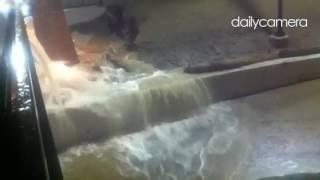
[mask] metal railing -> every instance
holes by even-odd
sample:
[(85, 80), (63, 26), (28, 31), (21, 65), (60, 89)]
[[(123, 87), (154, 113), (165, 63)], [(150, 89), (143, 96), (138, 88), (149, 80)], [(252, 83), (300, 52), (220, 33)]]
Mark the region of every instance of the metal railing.
[(6, 20), (6, 30), (5, 39), (0, 61), (0, 83), (3, 94), (1, 101), (1, 114), (6, 114), (0, 119), (4, 128), (4, 137), (14, 137), (8, 140), (7, 149), (12, 158), (8, 161), (16, 164), (9, 166), (11, 170), (17, 173), (9, 175), (10, 179), (20, 178), (28, 179), (51, 180), (62, 180), (63, 178), (48, 119), (36, 70), (27, 35), (23, 18), (19, 9), (12, 9), (8, 14)]

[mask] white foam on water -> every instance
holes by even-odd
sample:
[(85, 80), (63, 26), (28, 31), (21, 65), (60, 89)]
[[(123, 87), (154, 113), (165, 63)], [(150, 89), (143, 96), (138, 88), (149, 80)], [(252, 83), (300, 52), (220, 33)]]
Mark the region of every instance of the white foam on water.
[(128, 72), (120, 68), (115, 68), (105, 60), (98, 62), (99, 70), (95, 71), (89, 67), (93, 64), (82, 64), (71, 67), (66, 66), (60, 62), (55, 62), (51, 61), (44, 49), (34, 34), (32, 27), (29, 27), (28, 33), (34, 55), (36, 60), (37, 70), (51, 125), (56, 144), (59, 149), (85, 142), (99, 140), (121, 134), (125, 134), (143, 130), (147, 127), (151, 127), (164, 121), (175, 121), (185, 118), (204, 107), (209, 106), (211, 99), (208, 90), (204, 82), (189, 75), (159, 71), (154, 71), (147, 66), (142, 65), (144, 70), (134, 71), (140, 66), (141, 62), (132, 60), (128, 57), (121, 63), (133, 72)]
[[(249, 148), (248, 143), (237, 119), (230, 108), (225, 106), (210, 106), (205, 112), (187, 119), (177, 122), (160, 125), (134, 134), (118, 137), (106, 142), (83, 145), (72, 148), (60, 155), (60, 160), (65, 172), (65, 179), (82, 179), (81, 175), (86, 174), (87, 179), (107, 179), (111, 178), (102, 172), (111, 170), (107, 164), (111, 164), (115, 168), (111, 174), (118, 174), (117, 179), (126, 179), (130, 177), (134, 179), (167, 180), (180, 180), (197, 179), (210, 180), (215, 179), (224, 180), (239, 179), (243, 172), (243, 164), (246, 160)], [(83, 168), (87, 169), (85, 173), (78, 173), (84, 170)], [(96, 165), (100, 165), (98, 172)], [(105, 167), (101, 167), (104, 163)]]
[(72, 98), (81, 95), (84, 102), (94, 99), (107, 93), (116, 92), (123, 90), (129, 91), (138, 89), (138, 85), (134, 81), (139, 78), (146, 76), (144, 73), (136, 74), (129, 74), (122, 69), (113, 67), (105, 61), (99, 65), (101, 72), (85, 69), (85, 66), (91, 66), (90, 64), (86, 65), (81, 64), (81, 65), (69, 67), (63, 64), (62, 61), (52, 61), (47, 54), (37, 38), (34, 31), (32, 23), (32, 18), (26, 18), (27, 31), (33, 54), (35, 58), (37, 71), (44, 97), (47, 106), (57, 105), (60, 106), (64, 105), (67, 101), (72, 99)]
[[(37, 39), (31, 39), (34, 54), (37, 60), (38, 72), (48, 112), (56, 114), (55, 118), (49, 117), (55, 140), (57, 146), (68, 146), (82, 143), (93, 142), (69, 149), (60, 156), (66, 179), (88, 179), (92, 180), (99, 179), (119, 179), (184, 180), (208, 179), (231, 180), (241, 175), (239, 169), (245, 158), (248, 147), (242, 135), (237, 118), (232, 115), (232, 110), (228, 107), (220, 107), (212, 106), (204, 112), (190, 118), (186, 118), (210, 104), (211, 100), (207, 87), (202, 81), (187, 75), (157, 71), (150, 74), (130, 74), (121, 69), (112, 68), (109, 64), (100, 64), (101, 72), (87, 71), (77, 67), (68, 67), (58, 63), (50, 61)], [(112, 134), (117, 137), (103, 143), (95, 143), (93, 140)], [(119, 134), (126, 134), (136, 131), (142, 132), (120, 137)], [(166, 121), (181, 121), (170, 123), (162, 123)], [(92, 112), (92, 116), (84, 116)]]

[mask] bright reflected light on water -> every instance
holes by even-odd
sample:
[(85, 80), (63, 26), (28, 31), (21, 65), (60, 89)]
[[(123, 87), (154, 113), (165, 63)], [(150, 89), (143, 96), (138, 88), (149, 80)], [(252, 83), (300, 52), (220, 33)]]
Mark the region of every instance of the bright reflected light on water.
[(17, 41), (13, 44), (12, 48), (11, 57), (12, 60), (11, 61), (14, 73), (15, 73), (18, 83), (19, 83), (24, 81), (26, 76), (26, 66), (25, 68), (26, 62), (26, 57), (24, 48), (21, 42)]
[(10, 2), (12, 1), (6, 0), (0, 0), (0, 13), (4, 14), (8, 13), (12, 6)]
[(29, 3), (30, 4), (28, 0), (0, 0), (0, 13), (5, 14), (7, 14), (9, 12), (13, 5), (14, 4), (19, 7), (23, 15), (24, 16), (26, 16), (30, 15), (30, 7)]
[(30, 1), (28, 0), (15, 0), (16, 5), (19, 7), (23, 15), (23, 16), (27, 16), (30, 15)]
[(21, 11), (24, 16), (26, 16), (30, 15), (30, 6), (28, 4), (24, 3), (22, 5), (21, 3), (20, 9), (21, 7)]
[(55, 76), (59, 78), (56, 79), (61, 79), (70, 80), (75, 79), (80, 75), (77, 69), (68, 67), (64, 63), (60, 61), (61, 62), (52, 62), (50, 65), (50, 69), (51, 67), (52, 72), (54, 72)]

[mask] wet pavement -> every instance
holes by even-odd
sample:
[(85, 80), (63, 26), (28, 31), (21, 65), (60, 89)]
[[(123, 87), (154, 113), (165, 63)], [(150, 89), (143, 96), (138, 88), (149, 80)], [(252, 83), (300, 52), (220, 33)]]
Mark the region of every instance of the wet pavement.
[[(230, 23), (233, 18), (240, 16), (245, 18), (250, 15), (255, 16), (256, 14), (246, 7), (244, 3), (232, 0), (206, 0), (194, 2), (195, 1), (170, 1), (170, 3), (163, 3), (159, 1), (150, 0), (135, 4), (130, 7), (127, 13), (136, 17), (139, 21), (140, 32), (136, 41), (138, 59), (153, 65), (157, 68), (162, 69), (171, 69), (184, 66), (215, 61), (235, 61), (240, 57), (265, 55), (271, 53), (276, 50), (269, 44), (269, 35), (262, 30), (253, 30), (249, 28), (233, 28)], [(308, 18), (308, 28), (302, 28), (286, 29), (289, 35), (289, 44), (288, 48), (293, 49), (320, 47), (320, 42), (317, 33), (320, 29), (320, 24), (317, 19), (319, 14), (317, 9), (318, 1), (308, 0), (302, 3), (298, 0), (293, 0), (289, 2), (285, 2), (284, 17), (291, 18)], [(103, 13), (103, 7), (92, 7), (66, 11), (68, 19), (70, 24), (91, 20)], [(272, 18), (276, 16), (276, 3), (270, 1), (266, 2), (251, 0), (246, 0), (242, 2), (249, 2), (258, 13), (259, 16)], [(96, 29), (105, 29), (103, 22), (107, 23), (107, 19), (100, 22), (88, 25), (92, 33), (85, 32), (92, 35)], [(110, 33), (106, 28), (104, 35), (96, 37), (97, 41), (104, 39), (110, 42)]]
[(251, 160), (248, 161), (248, 177), (255, 179), (261, 177), (279, 176), (296, 173), (315, 172), (320, 172), (320, 142), (318, 141), (320, 137), (320, 114), (319, 109), (320, 103), (320, 81), (316, 80), (271, 91), (227, 102), (225, 103), (229, 105), (237, 112), (236, 115), (240, 120), (248, 129), (252, 143), (252, 153)]

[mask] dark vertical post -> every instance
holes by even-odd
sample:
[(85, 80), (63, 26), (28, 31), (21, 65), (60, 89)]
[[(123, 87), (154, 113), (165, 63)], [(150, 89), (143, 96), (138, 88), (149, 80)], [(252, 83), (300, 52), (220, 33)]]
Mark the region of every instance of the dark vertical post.
[[(278, 21), (276, 33), (275, 31), (270, 37), (270, 41), (273, 46), (273, 47), (278, 48), (284, 48), (288, 46), (289, 41), (288, 39), (289, 37), (285, 32), (282, 25), (283, 25), (281, 21)], [(283, 19), (284, 15), (283, 8), (283, 0), (277, 0), (277, 9), (278, 13), (277, 18), (279, 19)]]
[[(278, 0), (278, 19), (283, 19), (283, 0)], [(282, 23), (279, 21), (278, 20), (277, 31), (276, 36), (284, 36), (285, 34), (285, 32), (283, 30)]]
[(11, 28), (14, 27), (15, 19), (15, 15), (13, 11), (11, 11), (7, 14), (2, 14), (1, 22), (2, 26), (0, 28), (0, 44), (1, 42), (2, 46), (0, 49), (0, 112), (10, 111), (11, 102), (10, 91), (10, 83), (11, 85), (9, 74), (10, 72), (7, 70), (8, 66), (7, 62), (4, 60), (6, 59), (11, 48), (15, 32)]
[(0, 21), (2, 26), (0, 30), (5, 26), (5, 33), (0, 32), (0, 42), (2, 46), (0, 48), (0, 75), (6, 76), (4, 78), (0, 77), (0, 91), (6, 98), (0, 97), (1, 104), (0, 109), (0, 116), (1, 128), (0, 126), (1, 140), (3, 146), (4, 156), (1, 160), (5, 165), (2, 169), (2, 176), (6, 178), (6, 175), (12, 179), (62, 180), (63, 178), (49, 123), (40, 88), (30, 47), (26, 34), (23, 18), (18, 8), (16, 7), (11, 9), (9, 16), (3, 16), (0, 13)]
[[(34, 124), (37, 129), (38, 141), (40, 151), (43, 159), (47, 177), (46, 178), (50, 180), (63, 180), (63, 177), (57, 154), (55, 147), (53, 136), (51, 129), (44, 102), (42, 95), (40, 84), (38, 78), (30, 45), (27, 37), (26, 28), (24, 23), (23, 18), (19, 11), (17, 15), (17, 19), (20, 30), (20, 40), (23, 45), (26, 60), (26, 64), (25, 66), (26, 70), (26, 74), (28, 78), (30, 96), (30, 100), (32, 107), (32, 116)], [(75, 58), (71, 60), (76, 60)]]

